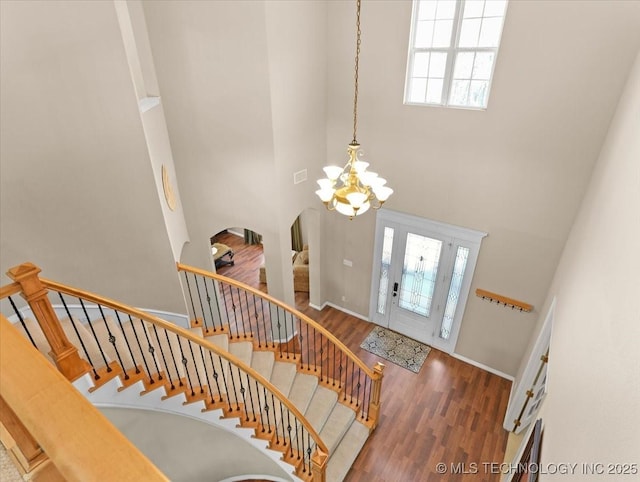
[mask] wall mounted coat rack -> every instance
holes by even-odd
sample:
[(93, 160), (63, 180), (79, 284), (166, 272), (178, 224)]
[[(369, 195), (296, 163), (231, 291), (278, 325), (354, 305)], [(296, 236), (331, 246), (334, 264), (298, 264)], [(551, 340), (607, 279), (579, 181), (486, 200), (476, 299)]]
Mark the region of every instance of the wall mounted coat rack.
[(500, 305), (507, 307), (523, 312), (531, 312), (533, 309), (533, 305), (517, 300), (494, 293), (481, 289), (476, 289), (476, 295), (482, 299), (487, 300), (491, 302), (495, 302)]

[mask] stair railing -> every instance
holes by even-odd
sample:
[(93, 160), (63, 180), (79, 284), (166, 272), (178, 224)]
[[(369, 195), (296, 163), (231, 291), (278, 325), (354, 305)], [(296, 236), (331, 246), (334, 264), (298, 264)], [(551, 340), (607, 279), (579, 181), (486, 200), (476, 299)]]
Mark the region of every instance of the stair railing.
[[(137, 309), (92, 293), (39, 277), (40, 269), (30, 263), (25, 263), (6, 273), (16, 282), (0, 288), (0, 299), (7, 298), (18, 320), (17, 326), (37, 349), (50, 355), (51, 360), (68, 379), (72, 380), (90, 372), (97, 388), (118, 375), (124, 387), (142, 380), (146, 392), (164, 385), (168, 397), (184, 393), (188, 403), (202, 400), (207, 409), (221, 409), (226, 417), (239, 417), (241, 426), (254, 428), (255, 436), (269, 441), (269, 447), (282, 452), (284, 460), (294, 466), (298, 476), (307, 480), (324, 481), (328, 449), (314, 429), (294, 405), (267, 379), (236, 357), (192, 332)], [(12, 297), (18, 293), (26, 299), (36, 320), (24, 317)], [(61, 321), (53, 308), (51, 300), (61, 303), (68, 316)], [(85, 315), (83, 319), (73, 316), (68, 308), (72, 303), (79, 303)]]
[(35, 480), (123, 480), (168, 481), (167, 477), (97, 410), (89, 401), (70, 385), (65, 377), (34, 352), (28, 340), (21, 336), (4, 316), (0, 316), (0, 421), (3, 427), (0, 437), (16, 463)]
[(252, 340), (259, 349), (268, 349), (274, 351), (278, 359), (297, 363), (300, 371), (317, 375), (322, 385), (335, 390), (340, 394), (338, 401), (355, 409), (359, 420), (373, 430), (378, 422), (380, 410), (380, 396), (384, 365), (378, 362), (372, 370), (328, 330), (304, 314), (267, 294), (235, 280), (177, 262), (177, 270), (182, 273), (192, 325), (199, 326), (208, 333), (228, 333), (233, 339)]

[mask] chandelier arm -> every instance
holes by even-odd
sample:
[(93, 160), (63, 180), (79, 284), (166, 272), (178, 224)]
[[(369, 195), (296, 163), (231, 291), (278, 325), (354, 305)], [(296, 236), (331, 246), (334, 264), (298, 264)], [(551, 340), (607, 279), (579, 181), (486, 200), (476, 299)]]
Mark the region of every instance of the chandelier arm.
[(359, 58), (361, 41), (360, 15), (361, 5), (361, 0), (357, 0), (356, 26), (357, 30), (356, 50), (355, 61), (355, 72), (354, 76), (355, 82), (354, 96), (353, 115), (353, 137), (352, 144), (357, 144), (356, 136), (357, 132), (357, 113), (358, 91)]

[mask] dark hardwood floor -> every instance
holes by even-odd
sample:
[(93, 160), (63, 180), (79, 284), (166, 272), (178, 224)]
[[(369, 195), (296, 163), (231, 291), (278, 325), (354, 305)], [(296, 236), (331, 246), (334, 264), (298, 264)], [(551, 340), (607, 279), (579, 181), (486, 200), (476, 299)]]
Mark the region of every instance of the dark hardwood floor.
[[(499, 465), (503, 460), (508, 433), (501, 427), (508, 400), (511, 382), (454, 358), (433, 348), (420, 372), (416, 374), (384, 360), (360, 348), (360, 344), (372, 328), (371, 324), (330, 307), (318, 311), (308, 306), (308, 293), (297, 292), (296, 297), (297, 308), (330, 330), (358, 356), (370, 366), (381, 360), (386, 366), (382, 390), (380, 423), (365, 445), (345, 480), (353, 482), (385, 481), (389, 482), (432, 481), (479, 481), (496, 482), (500, 480)], [(266, 292), (266, 285), (259, 283), (258, 270), (263, 258), (261, 246), (244, 245), (243, 239), (232, 234), (224, 234), (217, 239), (235, 250), (235, 266), (222, 267), (218, 272)], [(439, 469), (438, 464), (444, 464), (445, 470)]]

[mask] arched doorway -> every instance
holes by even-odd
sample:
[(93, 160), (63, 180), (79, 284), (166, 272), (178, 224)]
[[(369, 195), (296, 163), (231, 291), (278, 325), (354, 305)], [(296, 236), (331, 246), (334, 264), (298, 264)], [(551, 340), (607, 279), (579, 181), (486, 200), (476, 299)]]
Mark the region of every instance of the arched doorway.
[(260, 269), (264, 264), (264, 251), (261, 235), (247, 228), (230, 227), (215, 234), (210, 239), (216, 271), (220, 274), (236, 280), (266, 292), (266, 283), (260, 282)]

